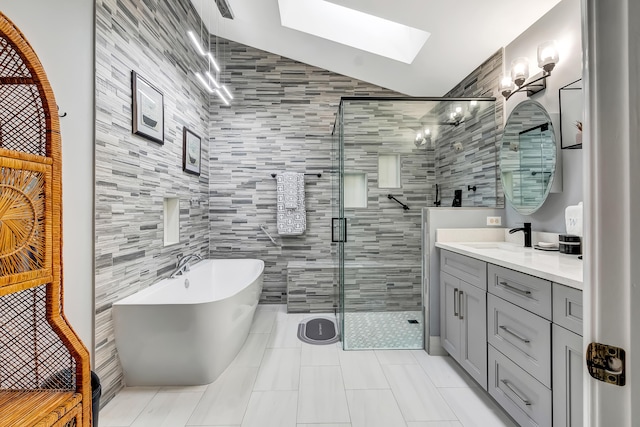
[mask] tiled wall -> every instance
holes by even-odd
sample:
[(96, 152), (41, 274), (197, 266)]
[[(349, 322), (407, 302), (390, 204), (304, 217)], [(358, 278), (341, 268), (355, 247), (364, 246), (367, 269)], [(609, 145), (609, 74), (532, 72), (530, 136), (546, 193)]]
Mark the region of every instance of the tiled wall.
[[(499, 76), (502, 71), (503, 57), (503, 49), (500, 49), (445, 95), (445, 97), (496, 97), (495, 109), (480, 110), (477, 118), (469, 120), (457, 127), (452, 127), (442, 135), (445, 142), (437, 144), (436, 152), (437, 182), (440, 186), (442, 206), (451, 206), (455, 189), (462, 189), (462, 206), (504, 207), (503, 191), (498, 178), (498, 150), (503, 122), (504, 99), (498, 91)], [(463, 151), (456, 151), (453, 145), (457, 142), (462, 143)], [(476, 191), (468, 191), (468, 185), (476, 186)]]
[[(95, 329), (95, 368), (102, 381), (102, 404), (107, 403), (121, 386), (122, 374), (116, 351), (111, 314), (112, 303), (154, 283), (169, 273), (175, 265), (177, 255), (185, 253), (207, 254), (209, 245), (208, 163), (208, 97), (201, 92), (191, 72), (205, 66), (191, 47), (186, 32), (189, 28), (200, 28), (200, 21), (188, 0), (171, 1), (97, 0), (96, 5), (96, 126), (95, 169)], [(164, 93), (165, 140), (161, 145), (131, 133), (131, 70), (135, 70)], [(199, 177), (182, 172), (182, 145), (183, 125), (203, 137), (202, 173)], [(180, 197), (180, 243), (169, 247), (163, 247), (163, 197)]]
[[(185, 253), (208, 253), (213, 258), (236, 257), (257, 257), (266, 262), (262, 302), (286, 302), (287, 262), (331, 259), (332, 175), (332, 129), (341, 96), (398, 96), (391, 91), (223, 39), (212, 40), (235, 98), (229, 107), (205, 96), (191, 73), (205, 66), (191, 48), (185, 31), (201, 25), (189, 1), (139, 3), (132, 0), (97, 0), (96, 7), (96, 187), (95, 249), (96, 277), (96, 369), (103, 383), (103, 402), (108, 402), (120, 386), (122, 375), (115, 348), (110, 304), (167, 276), (175, 264), (176, 256)], [(383, 218), (378, 234), (383, 247), (360, 255), (387, 260), (407, 234), (419, 236), (419, 206), (433, 203), (433, 190), (428, 175), (434, 162), (433, 151), (416, 149), (408, 139), (402, 166), (410, 169), (403, 193), (412, 210), (405, 213), (385, 197), (388, 190), (370, 192), (370, 215)], [(276, 246), (259, 230), (262, 223), (275, 235), (275, 181), (270, 174), (286, 170), (323, 173), (322, 177), (306, 177), (307, 232), (301, 236), (276, 238)], [(165, 116), (165, 141), (164, 146), (131, 134), (131, 70), (137, 71), (164, 92)], [(202, 175), (198, 177), (181, 172), (182, 129), (185, 125), (203, 137)], [(181, 244), (163, 248), (162, 201), (165, 196), (180, 196)], [(498, 59), (486, 63), (462, 88), (474, 92), (451, 93), (456, 96), (481, 95), (485, 79), (492, 80)], [(375, 218), (360, 214), (352, 220), (352, 231)], [(420, 257), (419, 247), (403, 247), (404, 260)], [(495, 180), (495, 164), (489, 164), (490, 156), (482, 156), (487, 176)], [(357, 157), (361, 168), (373, 165), (362, 152)], [(412, 286), (405, 289), (411, 304), (419, 291)], [(393, 143), (393, 136), (388, 133), (382, 146)], [(399, 218), (407, 219), (410, 223), (399, 226)], [(360, 140), (358, 150), (367, 150)]]
[[(331, 260), (332, 247), (330, 229), (332, 213), (331, 134), (340, 99), (344, 96), (398, 96), (391, 91), (276, 55), (219, 38), (211, 43), (218, 46), (218, 54), (234, 96), (232, 106), (225, 106), (215, 100), (211, 102), (210, 201), (210, 256), (215, 258), (234, 257), (256, 257), (266, 261), (262, 302), (286, 303), (287, 263), (291, 261)], [(306, 177), (307, 230), (304, 235), (288, 237), (277, 236), (275, 211), (276, 195), (275, 181), (270, 174), (287, 170), (301, 172), (322, 172), (322, 177)], [(258, 227), (264, 223), (280, 246), (275, 246)]]

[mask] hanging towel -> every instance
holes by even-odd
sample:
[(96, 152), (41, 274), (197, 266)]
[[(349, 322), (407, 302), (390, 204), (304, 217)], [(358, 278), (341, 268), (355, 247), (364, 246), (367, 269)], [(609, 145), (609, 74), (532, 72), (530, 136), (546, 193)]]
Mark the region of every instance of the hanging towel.
[(277, 229), (279, 235), (300, 235), (304, 233), (306, 229), (306, 214), (305, 203), (304, 174), (300, 173), (286, 172), (277, 175)]
[[(298, 209), (299, 205), (299, 181), (301, 174), (293, 172), (285, 172), (278, 176), (278, 180), (282, 179), (283, 183), (283, 187), (284, 201), (285, 209)], [(303, 177), (302, 175), (302, 183), (303, 181)], [(304, 196), (304, 190), (303, 192), (303, 198)]]

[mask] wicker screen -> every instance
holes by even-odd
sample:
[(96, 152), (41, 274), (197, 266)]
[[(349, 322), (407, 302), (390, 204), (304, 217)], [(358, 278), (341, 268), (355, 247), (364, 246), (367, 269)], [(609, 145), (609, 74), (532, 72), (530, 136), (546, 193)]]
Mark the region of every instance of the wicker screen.
[(47, 130), (46, 113), (37, 84), (22, 58), (10, 41), (4, 38), (0, 38), (0, 100), (0, 147), (8, 149), (42, 156), (46, 156)]
[(6, 390), (55, 390), (66, 391), (75, 390), (76, 382), (76, 369), (75, 362), (70, 353), (58, 336), (53, 332), (46, 319), (46, 285), (36, 287), (0, 297), (0, 388)]
[(0, 275), (5, 276), (44, 268), (45, 246), (45, 196), (44, 192), (45, 178), (45, 173), (30, 170), (1, 167), (0, 172)]

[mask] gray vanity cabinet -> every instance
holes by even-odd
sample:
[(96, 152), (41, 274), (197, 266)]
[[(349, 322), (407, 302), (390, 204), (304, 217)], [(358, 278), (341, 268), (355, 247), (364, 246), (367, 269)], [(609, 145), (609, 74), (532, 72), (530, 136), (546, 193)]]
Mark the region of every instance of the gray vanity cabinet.
[[(474, 259), (443, 251), (441, 255), (441, 344), (453, 358), (486, 390), (487, 386), (486, 285), (486, 263)], [(473, 285), (469, 283), (462, 278), (475, 277)], [(484, 288), (475, 285), (485, 286)]]
[(488, 391), (505, 410), (521, 425), (543, 426), (552, 427), (551, 352), (552, 285), (549, 281), (495, 265), (488, 264), (489, 319), (487, 323), (489, 339), (489, 378)]
[(553, 288), (553, 351), (552, 355), (553, 373), (553, 427), (580, 427), (584, 424), (582, 412), (583, 406), (583, 363), (584, 355), (582, 337), (582, 291), (554, 283)]
[(460, 339), (461, 335), (461, 331), (458, 308), (459, 301), (460, 279), (452, 276), (442, 271), (440, 275), (440, 288), (441, 308), (440, 312), (441, 316), (441, 345), (454, 359), (458, 361), (461, 353), (460, 348), (461, 344)]
[(441, 343), (446, 350), (521, 426), (552, 427), (582, 427), (582, 389), (584, 353), (582, 342), (582, 291), (537, 277), (443, 249), (441, 253), (440, 288), (441, 318)]

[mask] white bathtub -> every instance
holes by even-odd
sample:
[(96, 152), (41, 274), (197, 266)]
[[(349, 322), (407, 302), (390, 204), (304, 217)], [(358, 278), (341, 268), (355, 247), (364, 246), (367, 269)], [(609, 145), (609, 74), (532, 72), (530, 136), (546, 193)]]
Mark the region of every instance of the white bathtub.
[(158, 386), (207, 384), (213, 382), (233, 360), (246, 341), (262, 288), (263, 261), (255, 259), (226, 259), (222, 260), (205, 260), (192, 266), (191, 271), (174, 279), (165, 279), (139, 292), (113, 304), (113, 316), (116, 344), (127, 386)]

